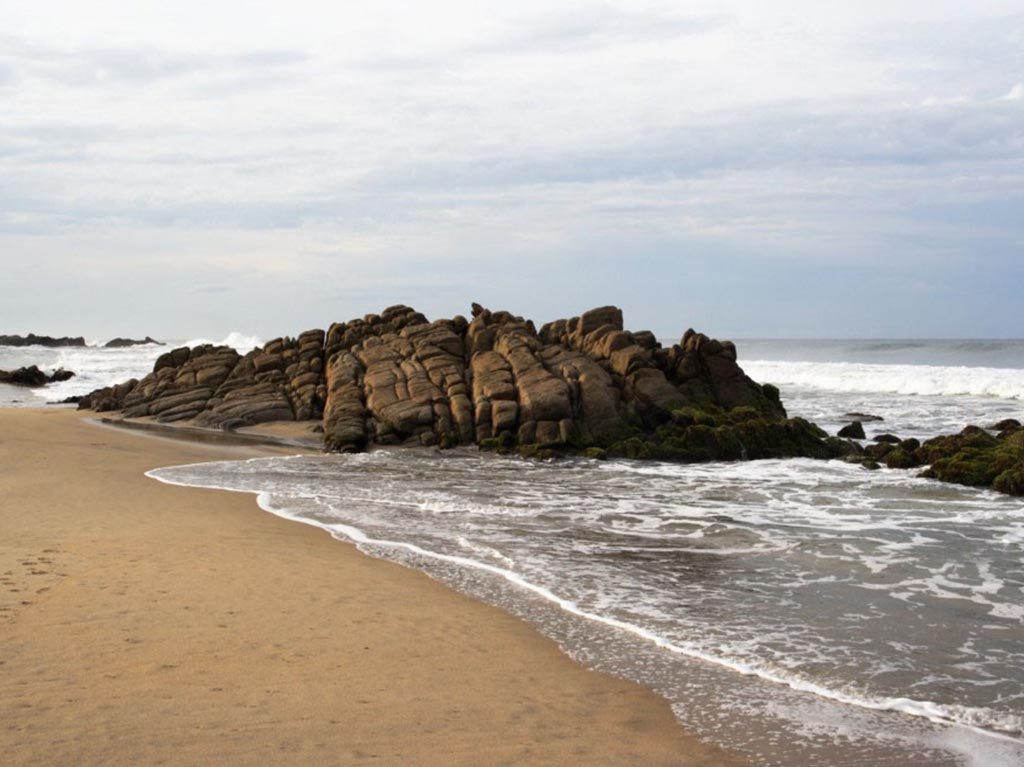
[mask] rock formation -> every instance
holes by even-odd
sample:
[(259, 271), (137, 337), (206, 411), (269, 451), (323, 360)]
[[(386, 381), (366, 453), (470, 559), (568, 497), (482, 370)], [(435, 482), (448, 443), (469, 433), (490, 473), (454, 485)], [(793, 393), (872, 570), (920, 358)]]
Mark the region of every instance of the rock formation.
[(858, 420), (854, 420), (854, 421), (840, 429), (837, 434), (837, 437), (862, 440), (866, 438), (865, 432), (863, 428), (862, 422)]
[(690, 330), (677, 344), (664, 349), (649, 331), (625, 331), (621, 309), (604, 307), (541, 327), (503, 310), (492, 312), (474, 303), (471, 321), (463, 317), (432, 321), (407, 306), (392, 306), (381, 313), (274, 341), (244, 356), (227, 347), (204, 346), (174, 349), (160, 356), (148, 377), (90, 393), (79, 406), (100, 411), (120, 410), (127, 417), (151, 416), (162, 422), (192, 420), (196, 425), (229, 429), (276, 420), (322, 420), (326, 450), (360, 450), (372, 444), (457, 445), (473, 444), (500, 449), (517, 447), (528, 453), (558, 449), (606, 451), (613, 455), (644, 455), (697, 460), (719, 457), (829, 453), (823, 433), (805, 422), (788, 421), (775, 387), (757, 385), (737, 366), (735, 346)]
[(59, 368), (49, 375), (33, 365), (28, 367), (23, 367), (10, 372), (0, 370), (0, 383), (23, 386), (34, 388), (40, 387), (50, 383), (65, 381), (75, 376), (74, 372)]
[(19, 347), (35, 345), (49, 347), (84, 347), (86, 344), (84, 337), (66, 337), (56, 338), (48, 336), (39, 336), (30, 333), (26, 336), (10, 335), (0, 335), (0, 346), (8, 346)]
[(1024, 430), (1019, 422), (1008, 418), (988, 430), (975, 426), (967, 426), (959, 434), (939, 436), (922, 442), (914, 438), (901, 440), (893, 435), (882, 435), (889, 438), (876, 442), (849, 456), (847, 460), (863, 463), (871, 469), (882, 463), (890, 468), (907, 469), (923, 468), (919, 476), (970, 486), (989, 488), (1012, 495), (1024, 495)]
[(151, 345), (164, 346), (165, 344), (154, 339), (149, 336), (142, 340), (138, 340), (127, 338), (115, 338), (104, 344), (104, 348), (121, 348), (144, 345)]
[(451, 447), (470, 444), (539, 457), (572, 451), (583, 455), (695, 461), (790, 457), (843, 458), (871, 467), (928, 467), (924, 475), (1024, 495), (1024, 431), (1016, 421), (1002, 422), (998, 437), (972, 426), (959, 435), (920, 442), (883, 434), (865, 448), (854, 440), (828, 436), (814, 424), (787, 415), (775, 386), (753, 382), (738, 365), (736, 346), (688, 329), (679, 343), (664, 348), (649, 331), (625, 331), (621, 309), (606, 306), (536, 328), (531, 320), (473, 304), (471, 316), (432, 321), (407, 306), (393, 306), (377, 314), (275, 340), (243, 356), (230, 347), (206, 345), (163, 353), (148, 376), (92, 392), (81, 399), (78, 407), (229, 430), (270, 421), (313, 421), (321, 427), (326, 451), (358, 451), (375, 444)]

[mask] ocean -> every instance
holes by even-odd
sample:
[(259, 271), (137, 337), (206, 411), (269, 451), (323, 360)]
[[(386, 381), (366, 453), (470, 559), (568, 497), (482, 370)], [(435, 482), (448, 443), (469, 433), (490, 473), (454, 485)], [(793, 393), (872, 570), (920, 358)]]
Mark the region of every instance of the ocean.
[[(256, 493), (262, 509), (324, 529), (365, 552), (419, 569), (459, 590), (525, 618), (585, 665), (633, 679), (665, 695), (688, 730), (745, 755), (756, 765), (1024, 765), (1024, 500), (918, 478), (913, 471), (865, 469), (838, 461), (787, 460), (687, 465), (653, 462), (583, 460), (525, 461), (462, 448), (451, 451), (383, 449), (364, 454), (267, 458), (155, 469), (149, 476), (169, 483)], [(790, 415), (806, 416), (833, 433), (856, 412), (880, 418), (864, 424), (869, 436), (885, 432), (918, 439), (1013, 417), (1024, 420), (1024, 341), (748, 341), (737, 342), (741, 365), (755, 380), (777, 384)], [(52, 388), (54, 398), (143, 373), (162, 350), (141, 348), (118, 357), (99, 350), (65, 350), (64, 366), (80, 369), (81, 377)]]
[(58, 368), (74, 371), (76, 376), (64, 382), (52, 384), (40, 389), (30, 389), (0, 383), (0, 407), (35, 407), (58, 402), (69, 397), (84, 395), (96, 389), (135, 378), (141, 378), (152, 371), (156, 359), (170, 349), (181, 346), (194, 346), (209, 343), (229, 345), (244, 353), (264, 343), (260, 338), (232, 332), (224, 339), (214, 340), (201, 338), (169, 340), (162, 345), (144, 345), (121, 348), (103, 348), (104, 340), (87, 339), (86, 347), (61, 347), (51, 348), (38, 346), (18, 347), (0, 346), (0, 370), (11, 371), (26, 366), (35, 365), (49, 374)]

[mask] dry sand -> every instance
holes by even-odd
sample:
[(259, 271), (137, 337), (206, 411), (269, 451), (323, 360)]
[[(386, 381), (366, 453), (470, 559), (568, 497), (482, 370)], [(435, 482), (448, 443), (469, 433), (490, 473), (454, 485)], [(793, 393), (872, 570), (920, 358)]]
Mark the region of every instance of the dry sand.
[(0, 760), (5, 765), (179, 764), (590, 765), (714, 765), (739, 763), (682, 732), (665, 701), (640, 686), (581, 668), (524, 622), (447, 589), (419, 573), (365, 556), (320, 531), (261, 512), (250, 495), (167, 486), (142, 475), (155, 466), (282, 452), (281, 448), (205, 446), (97, 426), (75, 412), (60, 410), (0, 410)]

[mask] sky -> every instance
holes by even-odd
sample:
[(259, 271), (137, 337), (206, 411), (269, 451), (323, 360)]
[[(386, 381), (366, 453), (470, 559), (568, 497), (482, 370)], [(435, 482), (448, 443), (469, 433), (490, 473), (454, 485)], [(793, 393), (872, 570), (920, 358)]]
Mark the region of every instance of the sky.
[(364, 315), (397, 303), (411, 304), (432, 318), (468, 314), (471, 301), (545, 321), (609, 303), (624, 307), (627, 327), (674, 337), (690, 326), (719, 337), (1024, 337), (1024, 1), (803, 2), (429, 2), (90, 2), (0, 0), (0, 332), (217, 338), (233, 331), (273, 337)]

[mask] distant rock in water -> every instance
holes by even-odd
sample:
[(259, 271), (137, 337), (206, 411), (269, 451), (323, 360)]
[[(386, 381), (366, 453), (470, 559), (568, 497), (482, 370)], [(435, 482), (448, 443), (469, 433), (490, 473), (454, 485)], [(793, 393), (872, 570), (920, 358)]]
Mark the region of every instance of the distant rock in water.
[(121, 348), (145, 345), (151, 345), (164, 346), (165, 344), (147, 336), (144, 340), (136, 340), (128, 338), (115, 338), (104, 344), (104, 348)]
[(852, 421), (858, 421), (862, 423), (875, 422), (881, 422), (885, 420), (880, 416), (857, 412), (852, 412), (850, 413), (846, 413), (843, 417)]
[(0, 383), (36, 388), (51, 383), (65, 381), (75, 376), (75, 373), (61, 368), (48, 375), (33, 364), (32, 366), (24, 367), (9, 372), (0, 370)]
[(35, 345), (47, 347), (84, 347), (86, 344), (84, 337), (66, 337), (58, 338), (47, 336), (39, 336), (30, 333), (26, 336), (8, 335), (0, 335), (0, 346), (8, 346), (19, 347)]
[(838, 431), (837, 436), (841, 438), (847, 438), (864, 440), (866, 436), (862, 423), (858, 420), (854, 420), (853, 422), (842, 428)]

